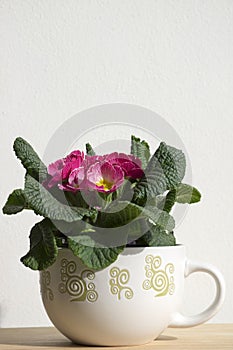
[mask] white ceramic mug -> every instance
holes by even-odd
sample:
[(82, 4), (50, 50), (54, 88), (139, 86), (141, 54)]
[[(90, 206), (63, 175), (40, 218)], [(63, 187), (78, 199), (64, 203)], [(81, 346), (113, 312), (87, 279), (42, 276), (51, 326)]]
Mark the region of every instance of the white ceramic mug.
[[(185, 247), (181, 245), (165, 247), (126, 248), (114, 263), (101, 271), (93, 271), (82, 264), (79, 258), (75, 257), (69, 249), (60, 249), (56, 262), (48, 269), (40, 273), (41, 291), (43, 302), (48, 315), (58, 330), (75, 343), (92, 345), (111, 346), (134, 345), (144, 344), (154, 340), (168, 327), (191, 327), (207, 321), (218, 311), (224, 301), (225, 287), (223, 277), (215, 267), (208, 264), (191, 262), (186, 259)], [(192, 273), (197, 271), (209, 273), (214, 279), (216, 284), (216, 292), (215, 301), (203, 312), (190, 318), (179, 313), (182, 302), (185, 278)]]

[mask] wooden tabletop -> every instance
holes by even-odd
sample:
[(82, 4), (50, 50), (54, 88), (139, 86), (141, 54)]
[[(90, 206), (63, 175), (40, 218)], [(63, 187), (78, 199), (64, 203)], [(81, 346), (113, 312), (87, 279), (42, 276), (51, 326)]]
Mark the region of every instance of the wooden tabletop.
[[(218, 350), (233, 349), (233, 324), (208, 324), (186, 329), (167, 329), (155, 342), (141, 346), (131, 347), (132, 349), (143, 350), (151, 350), (168, 349), (176, 350), (181, 349), (186, 350), (190, 350), (194, 349), (199, 350), (204, 350), (208, 349), (213, 350)], [(73, 344), (55, 329), (50, 327), (51, 328), (22, 328), (0, 329), (0, 350), (21, 350), (25, 349), (48, 350), (57, 349), (61, 350), (71, 348), (76, 348), (80, 350), (86, 350), (95, 348), (93, 347), (87, 347), (80, 345)], [(98, 350), (114, 349), (118, 349), (122, 350), (129, 349), (129, 347), (123, 347), (117, 348), (113, 347), (109, 348), (105, 347), (98, 347)]]

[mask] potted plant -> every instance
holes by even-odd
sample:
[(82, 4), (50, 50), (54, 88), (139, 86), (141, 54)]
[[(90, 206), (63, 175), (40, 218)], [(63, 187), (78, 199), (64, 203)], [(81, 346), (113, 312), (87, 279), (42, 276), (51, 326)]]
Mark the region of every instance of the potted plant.
[[(74, 342), (95, 345), (132, 345), (146, 343), (156, 338), (167, 326), (191, 326), (205, 321), (214, 315), (222, 304), (224, 293), (224, 284), (221, 274), (213, 266), (187, 262), (184, 246), (176, 244), (176, 239), (174, 235), (175, 221), (170, 213), (175, 203), (197, 203), (201, 197), (200, 192), (195, 188), (182, 182), (185, 174), (186, 162), (182, 151), (161, 142), (155, 153), (151, 156), (149, 144), (132, 135), (130, 154), (114, 153), (96, 156), (90, 144), (86, 144), (86, 156), (83, 151), (76, 150), (46, 167), (30, 145), (22, 138), (17, 138), (14, 143), (14, 151), (26, 170), (24, 189), (16, 189), (10, 194), (2, 212), (9, 215), (18, 213), (25, 209), (33, 210), (35, 214), (44, 218), (32, 228), (30, 235), (30, 248), (27, 254), (21, 258), (22, 263), (29, 268), (40, 271), (41, 294), (45, 308), (51, 320), (60, 331)], [(195, 271), (206, 271), (216, 279), (217, 295), (213, 305), (202, 314), (189, 318), (179, 314), (184, 285), (184, 277)]]

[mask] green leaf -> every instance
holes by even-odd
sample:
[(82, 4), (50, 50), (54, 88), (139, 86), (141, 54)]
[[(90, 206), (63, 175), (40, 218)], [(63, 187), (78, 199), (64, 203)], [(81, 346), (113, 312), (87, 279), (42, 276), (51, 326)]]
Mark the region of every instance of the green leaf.
[(172, 246), (176, 245), (176, 240), (173, 234), (173, 232), (168, 232), (168, 233), (160, 227), (156, 225), (157, 226), (152, 226), (148, 232), (137, 240), (136, 243), (137, 245), (148, 246)]
[(17, 157), (21, 160), (22, 164), (27, 171), (29, 175), (38, 180), (41, 182), (47, 178), (47, 169), (43, 162), (42, 162), (37, 154), (27, 141), (20, 137), (18, 137), (14, 142), (13, 148)]
[(119, 227), (125, 225), (133, 220), (138, 216), (139, 216), (142, 210), (143, 209), (134, 204), (127, 201), (115, 201), (106, 209), (109, 211), (100, 211), (97, 218), (95, 225), (101, 227), (106, 228), (115, 227)]
[[(53, 224), (58, 228), (59, 232), (63, 233), (66, 236), (75, 236), (77, 235), (85, 230), (88, 224), (86, 221), (82, 220), (70, 222), (68, 222), (60, 220), (53, 220)], [(92, 227), (93, 227), (91, 224), (89, 225)]]
[(196, 188), (186, 184), (179, 184), (176, 189), (169, 191), (165, 198), (165, 201), (163, 210), (170, 212), (175, 202), (185, 204), (192, 204), (200, 201), (201, 197), (200, 193)]
[(132, 182), (127, 179), (125, 179), (121, 186), (114, 192), (112, 192), (112, 199), (115, 200), (119, 200), (124, 201), (132, 198), (133, 194)]
[(165, 211), (159, 209), (154, 207), (149, 207), (148, 205), (143, 211), (144, 214), (156, 225), (162, 228), (162, 229), (170, 231), (174, 229), (175, 227), (175, 222), (174, 218)]
[(71, 249), (75, 256), (78, 256), (85, 265), (90, 268), (96, 270), (100, 270), (108, 266), (114, 262), (117, 258), (119, 254), (124, 250), (124, 246), (118, 247), (102, 247), (96, 244), (94, 240), (90, 236), (84, 235), (73, 237), (68, 237), (68, 247)]
[(54, 234), (55, 228), (52, 223), (48, 219), (44, 219), (33, 227), (30, 234), (30, 250), (25, 256), (21, 258), (21, 262), (26, 266), (34, 270), (43, 270), (47, 268), (55, 262), (57, 256), (58, 250), (55, 239)]
[(164, 198), (164, 205), (163, 210), (169, 213), (171, 210), (176, 201), (176, 190), (174, 189), (170, 191), (169, 191), (165, 197)]
[(175, 188), (182, 180), (184, 176), (186, 164), (185, 157), (182, 151), (170, 146), (167, 146), (163, 141), (159, 147), (151, 158), (149, 162), (145, 171), (145, 176), (142, 177), (137, 184), (134, 189), (133, 202), (140, 205), (144, 205), (148, 198), (157, 196), (164, 193), (167, 189), (168, 190)]
[(108, 212), (104, 211), (100, 212), (97, 218), (95, 225), (103, 228), (118, 227), (125, 225), (136, 219), (148, 218), (155, 224), (157, 224), (165, 229), (170, 230), (174, 229), (175, 223), (173, 217), (166, 212), (159, 209), (153, 206), (141, 207), (133, 203), (126, 201), (120, 201), (113, 204), (108, 207)]
[(4, 214), (9, 214), (7, 215), (15, 214), (22, 211), (23, 209), (27, 208), (27, 203), (25, 198), (24, 193), (22, 189), (16, 189), (10, 194), (5, 205), (4, 206), (2, 210)]
[(73, 207), (68, 206), (61, 203), (48, 192), (41, 184), (28, 174), (26, 174), (25, 179), (25, 183), (24, 196), (30, 207), (30, 208), (34, 210), (36, 214), (49, 218), (52, 220), (62, 220), (68, 222), (77, 221), (83, 219), (84, 216), (93, 216), (93, 211), (88, 209)]
[(169, 190), (173, 188), (176, 188), (179, 183), (181, 183), (182, 180), (185, 174), (186, 162), (184, 153), (182, 151), (175, 148), (167, 145), (163, 142), (162, 142), (159, 147), (155, 154), (162, 169), (165, 175), (167, 187), (166, 189)]
[(181, 203), (187, 203), (191, 204), (194, 203), (199, 202), (201, 198), (201, 194), (196, 188), (186, 184), (180, 184), (176, 189), (176, 202)]
[(87, 143), (86, 146), (86, 153), (91, 156), (95, 155), (95, 153), (91, 145), (89, 144), (91, 143)]
[(141, 141), (140, 138), (135, 137), (133, 134), (131, 137), (131, 154), (140, 159), (142, 163), (142, 168), (145, 169), (148, 163), (150, 156), (150, 149), (148, 144), (145, 140)]
[(141, 219), (132, 221), (130, 225), (127, 228), (125, 234), (125, 240), (126, 244), (131, 245), (131, 243), (134, 247), (135, 241), (136, 241), (145, 233), (149, 230), (147, 229), (152, 225), (149, 221), (148, 223), (148, 219), (143, 218)]

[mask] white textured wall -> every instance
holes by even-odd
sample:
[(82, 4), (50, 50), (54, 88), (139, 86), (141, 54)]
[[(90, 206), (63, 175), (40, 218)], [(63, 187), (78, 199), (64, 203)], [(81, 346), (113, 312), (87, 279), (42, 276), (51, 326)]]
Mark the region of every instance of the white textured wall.
[[(224, 273), (227, 283), (227, 295), (225, 305), (212, 322), (233, 322), (233, 304), (232, 300), (233, 280), (232, 268), (233, 263), (232, 206), (233, 190), (232, 139), (233, 117), (233, 0), (163, 0), (151, 1), (125, 0), (112, 1), (42, 0), (38, 1), (22, 0), (0, 0), (0, 136), (1, 163), (0, 200), (1, 208), (11, 189), (22, 186), (24, 172), (11, 150), (13, 139), (20, 135), (31, 141), (41, 155), (54, 130), (65, 120), (79, 111), (94, 105), (113, 102), (126, 102), (146, 106), (163, 116), (181, 135), (191, 158), (195, 185), (203, 191), (203, 202), (191, 208), (176, 233), (180, 241), (187, 245), (189, 257), (210, 262), (218, 266)], [(26, 269), (18, 261), (28, 248), (28, 231), (36, 220), (32, 213), (24, 213), (14, 217), (1, 216), (0, 229), (0, 327), (43, 325), (50, 324), (40, 301), (38, 285), (38, 274)], [(194, 276), (187, 282), (186, 311), (192, 313), (202, 309), (213, 298), (214, 289), (210, 280), (204, 276)]]

